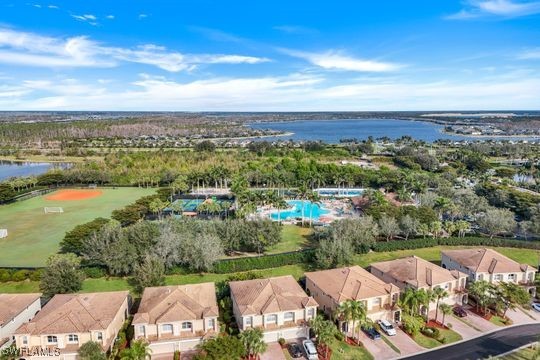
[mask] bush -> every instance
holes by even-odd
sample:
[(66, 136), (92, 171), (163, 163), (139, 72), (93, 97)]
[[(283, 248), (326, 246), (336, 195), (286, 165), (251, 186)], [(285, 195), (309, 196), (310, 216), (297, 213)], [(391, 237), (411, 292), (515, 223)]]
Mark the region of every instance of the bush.
[(20, 270), (13, 272), (11, 276), (11, 281), (20, 282), (18, 281), (23, 281), (29, 278), (31, 271), (29, 270)]
[(0, 282), (7, 282), (11, 280), (11, 271), (10, 271), (6, 269), (0, 269)]
[(339, 341), (343, 341), (345, 340), (345, 336), (342, 332), (338, 331), (335, 334), (335, 338)]
[(296, 264), (303, 263), (307, 263), (312, 261), (314, 252), (313, 250), (307, 250), (295, 252), (278, 254), (234, 259), (229, 259), (217, 261), (214, 265), (214, 273), (231, 273), (240, 272), (258, 269), (264, 269)]
[(181, 359), (180, 355), (180, 351), (176, 350), (174, 353), (173, 360), (179, 360)]
[(85, 267), (87, 268), (83, 268), (84, 274), (85, 272), (86, 277), (91, 278), (100, 278), (105, 276), (106, 274), (104, 269), (97, 267)]
[(425, 328), (421, 330), (421, 333), (426, 336), (431, 338), (438, 339), (439, 339), (441, 334), (439, 329), (434, 327), (425, 327)]
[(287, 341), (283, 338), (279, 338), (278, 341), (278, 342), (282, 347), (285, 346), (286, 342)]

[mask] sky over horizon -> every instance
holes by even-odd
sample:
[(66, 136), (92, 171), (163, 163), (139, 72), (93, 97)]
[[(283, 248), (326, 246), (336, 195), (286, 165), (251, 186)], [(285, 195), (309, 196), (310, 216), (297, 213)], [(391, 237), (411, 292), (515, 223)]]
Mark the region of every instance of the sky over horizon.
[(212, 1), (208, 0), (168, 1), (159, 0), (31, 1), (0, 0), (0, 110), (267, 111), (530, 110), (540, 110), (540, 0), (350, 1)]

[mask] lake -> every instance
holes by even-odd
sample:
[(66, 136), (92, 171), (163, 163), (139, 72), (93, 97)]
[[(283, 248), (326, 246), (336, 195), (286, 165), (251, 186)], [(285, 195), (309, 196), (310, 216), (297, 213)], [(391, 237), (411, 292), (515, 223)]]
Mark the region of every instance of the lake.
[(479, 138), (457, 135), (446, 134), (442, 132), (444, 126), (429, 122), (389, 119), (352, 119), (350, 120), (307, 120), (283, 122), (251, 123), (250, 126), (257, 129), (271, 129), (294, 133), (293, 135), (287, 136), (263, 138), (270, 141), (277, 140), (286, 140), (290, 139), (297, 140), (320, 140), (327, 143), (338, 143), (340, 139), (348, 139), (355, 138), (361, 140), (367, 139), (370, 136), (376, 139), (384, 136), (394, 139), (400, 138), (403, 136), (410, 136), (418, 140), (422, 140), (428, 142), (432, 142), (438, 139), (461, 140), (490, 139), (487, 137), (479, 137)]
[(0, 160), (0, 181), (13, 177), (20, 177), (43, 174), (52, 168), (59, 167), (64, 168), (68, 166), (68, 164), (62, 163), (55, 163), (33, 162), (22, 162), (6, 161)]

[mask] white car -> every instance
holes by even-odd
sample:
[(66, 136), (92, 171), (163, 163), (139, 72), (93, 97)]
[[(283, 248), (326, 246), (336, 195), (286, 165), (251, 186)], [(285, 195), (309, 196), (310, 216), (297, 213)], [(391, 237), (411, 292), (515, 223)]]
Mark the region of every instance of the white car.
[(540, 303), (532, 303), (531, 305), (533, 309), (537, 311), (538, 312), (540, 312)]
[(392, 324), (389, 321), (385, 320), (381, 320), (380, 319), (379, 324), (382, 330), (383, 331), (389, 336), (395, 336), (396, 334), (396, 330)]
[(311, 340), (304, 340), (302, 343), (304, 349), (306, 353), (308, 360), (318, 360), (318, 353), (316, 348), (314, 344)]

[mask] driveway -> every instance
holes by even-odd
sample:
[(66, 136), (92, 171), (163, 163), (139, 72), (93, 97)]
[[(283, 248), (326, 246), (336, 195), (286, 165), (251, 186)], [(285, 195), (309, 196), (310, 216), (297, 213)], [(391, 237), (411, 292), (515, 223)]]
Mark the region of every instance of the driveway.
[(474, 327), (484, 332), (497, 329), (501, 327), (494, 324), (478, 315), (471, 311), (470, 310), (470, 306), (467, 306), (463, 308), (466, 309), (467, 313), (467, 317), (463, 318), (463, 320), (470, 324)]
[[(360, 340), (367, 350), (372, 354), (375, 359), (380, 360), (378, 359), (384, 360), (391, 359), (397, 357), (398, 355), (383, 339), (375, 340), (370, 339), (364, 332), (360, 332)], [(392, 342), (393, 337), (387, 337)]]
[(413, 354), (426, 349), (419, 345), (410, 337), (402, 330), (398, 328), (396, 328), (397, 335), (388, 338), (401, 352), (400, 356)]
[[(516, 308), (515, 310), (509, 309), (506, 314), (507, 317), (511, 319), (513, 324), (524, 324), (538, 322), (540, 319), (539, 313), (534, 314), (530, 312), (523, 309)], [(532, 316), (533, 318), (530, 317)]]
[(285, 356), (281, 347), (278, 342), (273, 342), (275, 343), (269, 343), (267, 349), (267, 351), (261, 355), (260, 356), (260, 360), (286, 360)]
[[(459, 334), (464, 338), (462, 339), (467, 339), (475, 337), (481, 334), (481, 332), (475, 329), (471, 326), (467, 324), (465, 319), (462, 321), (452, 315), (447, 315), (445, 318), (445, 325), (450, 324), (452, 325), (452, 330), (456, 331)], [(430, 318), (433, 319), (435, 318), (435, 312), (434, 310), (430, 312)], [(442, 321), (442, 315), (439, 315), (439, 320)]]

